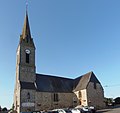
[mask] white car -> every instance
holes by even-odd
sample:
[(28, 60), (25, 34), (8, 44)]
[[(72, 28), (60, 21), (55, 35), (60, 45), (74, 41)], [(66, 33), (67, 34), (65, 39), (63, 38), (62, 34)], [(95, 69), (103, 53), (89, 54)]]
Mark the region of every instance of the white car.
[(70, 110), (72, 111), (70, 112), (75, 113), (81, 113), (81, 111), (76, 108)]
[(55, 109), (51, 111), (55, 111), (59, 113), (67, 113), (62, 109)]

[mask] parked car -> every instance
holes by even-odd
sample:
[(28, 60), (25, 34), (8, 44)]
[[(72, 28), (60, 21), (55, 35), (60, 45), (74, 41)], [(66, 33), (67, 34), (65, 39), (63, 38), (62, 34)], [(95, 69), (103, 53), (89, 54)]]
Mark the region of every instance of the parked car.
[(82, 112), (80, 113), (96, 113), (96, 111), (95, 107), (91, 106), (90, 107), (88, 106), (83, 106), (79, 105), (79, 106), (74, 107), (78, 109)]
[(52, 113), (66, 113), (64, 109), (54, 109), (53, 111), (52, 109)]
[(82, 106), (81, 113), (92, 113), (90, 108), (88, 106), (84, 106), (83, 108)]
[(63, 110), (67, 113), (72, 113), (71, 109), (65, 109)]
[(72, 111), (70, 112), (75, 113), (81, 113), (81, 111), (79, 109), (75, 108), (70, 110)]
[(91, 106), (89, 107), (92, 113), (96, 113), (96, 111), (95, 107)]
[(88, 107), (90, 106), (86, 106), (82, 107), (82, 111), (81, 109), (82, 113), (96, 113), (96, 111), (95, 107), (92, 106)]
[(60, 113), (57, 111), (49, 111), (46, 113)]

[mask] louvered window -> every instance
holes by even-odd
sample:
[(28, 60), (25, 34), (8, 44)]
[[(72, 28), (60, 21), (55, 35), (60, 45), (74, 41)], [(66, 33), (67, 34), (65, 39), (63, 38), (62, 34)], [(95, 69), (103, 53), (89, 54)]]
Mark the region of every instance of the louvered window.
[(29, 54), (26, 53), (26, 63), (29, 63)]

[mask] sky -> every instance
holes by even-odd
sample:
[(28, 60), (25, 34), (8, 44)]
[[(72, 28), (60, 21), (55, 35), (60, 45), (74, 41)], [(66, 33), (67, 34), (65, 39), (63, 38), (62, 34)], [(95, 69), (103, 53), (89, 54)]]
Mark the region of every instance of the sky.
[[(120, 48), (120, 0), (28, 0), (28, 10), (29, 20), (31, 31), (32, 36), (36, 47), (36, 73), (40, 73), (53, 75), (70, 78), (75, 78), (84, 74), (88, 72), (93, 71), (101, 83), (104, 89), (104, 93), (105, 97), (111, 98), (115, 98), (120, 96)], [(26, 0), (0, 0), (0, 105), (3, 107), (11, 108), (13, 101), (14, 88), (15, 84), (16, 60), (16, 51), (22, 31), (25, 16), (26, 4)]]

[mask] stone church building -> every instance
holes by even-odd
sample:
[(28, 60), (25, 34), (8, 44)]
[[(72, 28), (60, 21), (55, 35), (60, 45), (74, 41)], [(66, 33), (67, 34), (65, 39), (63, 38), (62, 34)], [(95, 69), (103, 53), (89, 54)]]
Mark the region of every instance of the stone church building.
[(16, 55), (17, 55), (16, 66), (16, 80), (14, 92), (14, 110), (15, 110), (19, 113), (21, 112), (34, 111), (48, 110), (58, 108), (63, 108), (74, 107), (79, 105), (90, 106), (94, 106), (97, 108), (102, 108), (104, 105), (103, 100), (104, 102), (104, 91), (102, 86), (99, 80), (98, 80), (93, 72), (88, 73), (73, 79), (57, 76), (46, 74), (37, 74), (36, 72), (35, 57), (35, 44), (31, 35), (28, 17), (27, 10), (26, 12), (23, 29), (21, 36), (20, 34), (20, 39)]

